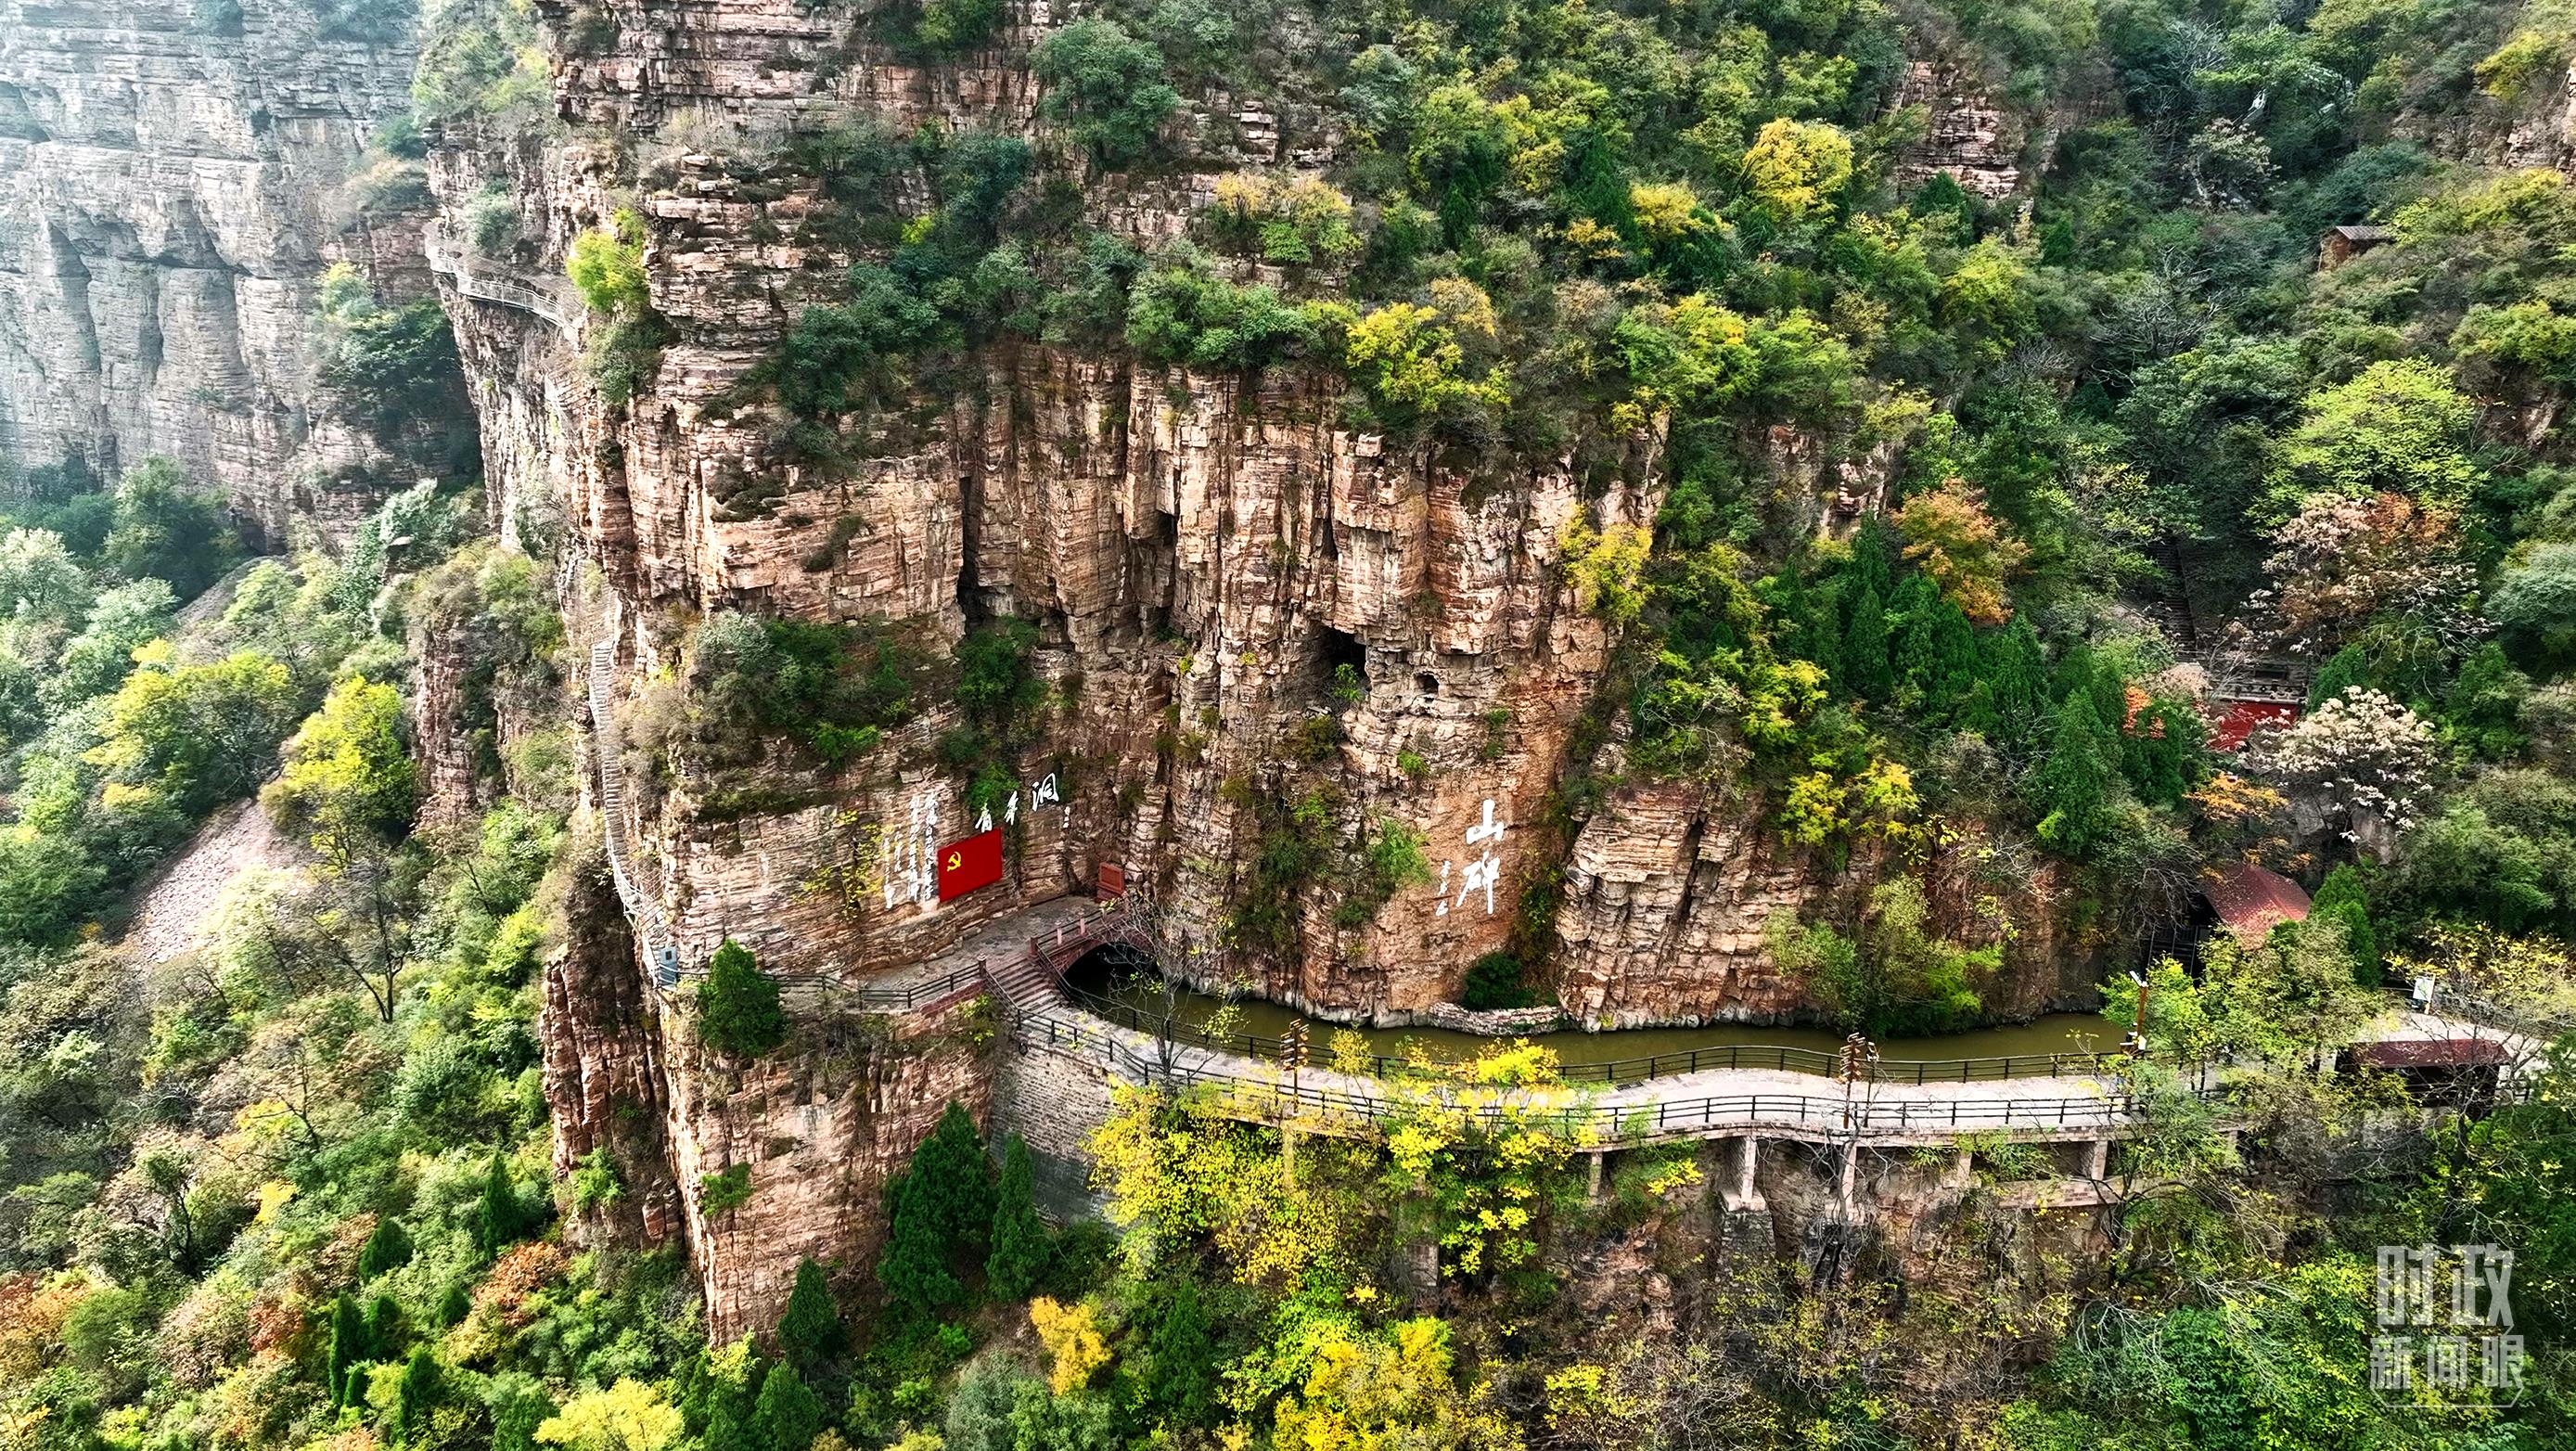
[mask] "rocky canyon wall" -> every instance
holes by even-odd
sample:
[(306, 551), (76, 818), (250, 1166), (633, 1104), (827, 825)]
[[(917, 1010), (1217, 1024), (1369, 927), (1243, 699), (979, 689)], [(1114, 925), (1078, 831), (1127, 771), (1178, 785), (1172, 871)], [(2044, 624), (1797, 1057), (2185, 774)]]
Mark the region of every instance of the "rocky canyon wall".
[(414, 54), (407, 21), (381, 28), (329, 23), (306, 0), (8, 0), (0, 5), (0, 455), (23, 469), (76, 457), (105, 478), (159, 453), (230, 496), (243, 518), (275, 536), (300, 516), (342, 531), (382, 492), (383, 450), (335, 410), (316, 384), (317, 281), (331, 261), (356, 263), (390, 296), (425, 288), (417, 198), (366, 198), (359, 176), (371, 130), (406, 107)]

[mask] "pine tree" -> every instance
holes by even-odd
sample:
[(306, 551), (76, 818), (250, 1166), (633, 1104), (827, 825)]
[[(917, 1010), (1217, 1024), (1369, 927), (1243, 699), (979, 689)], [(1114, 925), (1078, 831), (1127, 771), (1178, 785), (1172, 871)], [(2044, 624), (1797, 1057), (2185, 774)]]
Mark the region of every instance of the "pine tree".
[(1852, 606), (1842, 642), (1846, 686), (1854, 697), (1883, 704), (1891, 699), (1895, 682), (1890, 658), (1888, 625), (1883, 601), (1875, 588), (1865, 585)]
[(846, 1332), (821, 1268), (811, 1258), (801, 1259), (779, 1328), (780, 1341), (788, 1363), (809, 1369), (840, 1350)]
[(1024, 1140), (1015, 1133), (1006, 1138), (986, 1266), (987, 1284), (994, 1295), (1006, 1300), (1026, 1299), (1035, 1289), (1045, 1267), (1049, 1246), (1047, 1233), (1034, 1204), (1034, 1158)]
[(486, 1258), (496, 1257), (502, 1248), (517, 1238), (520, 1228), (519, 1206), (516, 1191), (503, 1155), (496, 1149), (490, 1161), (474, 1224), (474, 1242), (479, 1253)]
[(1813, 662), (1825, 671), (1829, 683), (1840, 684), (1845, 670), (1842, 646), (1843, 635), (1839, 603), (1831, 591), (1808, 588), (1802, 583), (1793, 596), (1795, 607), (1791, 616), (1798, 626), (1792, 654)]
[(1899, 582), (1889, 602), (1892, 671), (1898, 699), (1911, 710), (1924, 704), (1927, 678), (1932, 671), (1930, 629), (1939, 594), (1932, 582), (1922, 573), (1909, 571)]
[(2196, 710), (2172, 700), (2157, 700), (2142, 708), (2131, 728), (2121, 736), (2123, 770), (2140, 799), (2158, 805), (2175, 805), (2191, 785), (2190, 771), (2206, 737), (2206, 728)]
[(1958, 223), (1957, 239), (1963, 244), (1974, 239), (1975, 207), (1966, 190), (1948, 172), (1935, 172), (1918, 191), (1910, 207), (1915, 214), (1928, 220), (1940, 216), (1948, 216)]
[[(1894, 572), (1900, 541), (1882, 515), (1872, 514), (1863, 520), (1851, 540), (1849, 558), (1842, 573), (1849, 587), (1844, 597), (1847, 602), (1856, 600), (1861, 591), (1874, 591), (1882, 602), (1892, 594), (1895, 586)], [(1848, 612), (1844, 623), (1847, 630), (1852, 620)]]
[(2070, 219), (2062, 216), (2053, 220), (2041, 229), (2039, 241), (2039, 257), (2043, 265), (2064, 267), (2074, 264), (2077, 254), (2077, 239)]
[(375, 1361), (393, 1359), (407, 1337), (399, 1305), (390, 1294), (379, 1294), (367, 1305), (363, 1319), (363, 1350), (357, 1359)]
[(1926, 718), (1946, 722), (1958, 714), (1980, 671), (1974, 627), (1956, 604), (1940, 594), (1926, 577), (1917, 573), (1900, 587), (1901, 655), (1903, 683), (1915, 695)]
[(759, 1444), (771, 1451), (806, 1451), (825, 1424), (822, 1403), (792, 1364), (782, 1364), (772, 1369), (762, 1383), (753, 1418), (753, 1430)]
[(2355, 981), (2365, 986), (2377, 986), (2383, 979), (2383, 964), (2375, 926), (2370, 917), (2368, 888), (2359, 868), (2349, 863), (2338, 866), (2327, 875), (2311, 902), (2310, 919), (2338, 921), (2342, 925)]
[(335, 1298), (331, 1308), (325, 1377), (331, 1404), (335, 1407), (348, 1403), (350, 1391), (350, 1376), (355, 1367), (367, 1360), (370, 1353), (365, 1327), (359, 1308), (351, 1297), (345, 1294)]
[(1983, 639), (1981, 680), (1993, 711), (1993, 729), (1975, 726), (1998, 746), (2017, 753), (2027, 752), (2037, 741), (2051, 702), (2045, 658), (2035, 631), (2026, 618), (2017, 618), (2003, 629), (1990, 632)]
[(2104, 829), (2109, 781), (2117, 759), (2116, 750), (2105, 743), (2104, 728), (2088, 690), (2078, 689), (2059, 706), (2052, 745), (2045, 762), (2031, 775), (2029, 789), (2034, 808), (2042, 815), (2037, 829), (2040, 837), (2068, 856), (2083, 856), (2099, 839)]
[(760, 970), (752, 953), (728, 937), (711, 957), (708, 974), (697, 989), (700, 1035), (710, 1045), (729, 1056), (755, 1058), (775, 1050), (786, 1038), (786, 1023), (777, 982)]
[(415, 1349), (407, 1362), (398, 1394), (394, 1418), (395, 1437), (401, 1443), (415, 1443), (429, 1430), (431, 1414), (440, 1400), (443, 1387), (442, 1367), (427, 1345)]
[(986, 1157), (974, 1122), (960, 1103), (950, 1102), (933, 1132), (917, 1151), (912, 1164), (913, 1173), (924, 1177), (928, 1208), (942, 1237), (961, 1251), (981, 1255), (993, 1218), (993, 1191)]
[(916, 1165), (891, 1183), (888, 1198), (888, 1237), (876, 1268), (876, 1275), (894, 1308), (914, 1314), (930, 1314), (962, 1301), (964, 1292), (949, 1266), (952, 1243), (940, 1233), (921, 1170)]
[(410, 1262), (414, 1249), (411, 1239), (398, 1221), (388, 1217), (381, 1219), (360, 1250), (357, 1265), (358, 1278), (362, 1283)]

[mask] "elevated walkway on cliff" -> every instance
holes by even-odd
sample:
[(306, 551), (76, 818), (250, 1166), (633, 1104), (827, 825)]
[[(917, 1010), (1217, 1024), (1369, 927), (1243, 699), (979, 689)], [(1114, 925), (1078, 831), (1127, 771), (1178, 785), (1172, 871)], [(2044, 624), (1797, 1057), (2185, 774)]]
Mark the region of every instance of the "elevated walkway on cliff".
[(521, 273), (475, 253), (433, 226), (423, 234), (423, 255), (432, 271), (449, 279), (461, 296), (523, 312), (549, 323), (569, 338), (577, 335), (587, 315), (587, 305), (567, 279)]
[[(1380, 1058), (1361, 1073), (1285, 1065), (1220, 1041), (1193, 1041), (1175, 1025), (1114, 1022), (1066, 990), (1064, 973), (1089, 954), (1114, 947), (1156, 962), (1164, 957), (1150, 902), (1139, 894), (1103, 903), (1067, 897), (994, 920), (949, 951), (910, 970), (854, 983), (825, 974), (778, 975), (794, 1010), (929, 1014), (989, 995), (1021, 1050), (1070, 1058), (1112, 1082), (1201, 1093), (1227, 1117), (1318, 1133), (1362, 1137), (1392, 1119), (1430, 1112), (1493, 1123), (1537, 1124), (1603, 1150), (1695, 1139), (1782, 1139), (1895, 1147), (1954, 1143), (1964, 1138), (2109, 1140), (2140, 1131), (2145, 1117), (2119, 1072), (2122, 1059), (2080, 1055), (1886, 1064), (1866, 1081), (1832, 1086), (1826, 1054), (1749, 1066), (1736, 1059), (1703, 1066), (1698, 1054), (1661, 1055), (1635, 1081), (1490, 1088), (1406, 1072)], [(704, 964), (684, 964), (658, 901), (639, 881), (626, 837), (626, 798), (615, 728), (615, 643), (604, 639), (592, 647), (586, 684), (594, 730), (598, 793), (611, 876), (656, 984), (665, 995), (678, 995)], [(2420, 1012), (2402, 1017), (2389, 1036), (2431, 1039), (2476, 1028)], [(2223, 1078), (2204, 1072), (2195, 1093), (2224, 1098)]]

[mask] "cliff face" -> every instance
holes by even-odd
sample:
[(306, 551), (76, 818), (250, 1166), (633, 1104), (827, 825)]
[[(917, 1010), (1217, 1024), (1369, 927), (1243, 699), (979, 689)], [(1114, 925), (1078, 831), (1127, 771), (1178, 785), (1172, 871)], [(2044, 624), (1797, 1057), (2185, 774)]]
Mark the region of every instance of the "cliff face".
[[(964, 381), (917, 405), (905, 445), (826, 480), (776, 454), (771, 421), (729, 399), (807, 302), (830, 296), (844, 258), (797, 240), (820, 202), (807, 178), (742, 175), (743, 138), (837, 114), (1035, 133), (1025, 27), (959, 66), (912, 68), (851, 39), (849, 17), (778, 1), (695, 10), (646, 7), (558, 67), (558, 112), (575, 124), (571, 145), (453, 147), (433, 167), (451, 217), (488, 176), (510, 176), (531, 240), (488, 265), (534, 279), (554, 269), (571, 237), (603, 221), (640, 156), (653, 302), (675, 337), (644, 393), (614, 410), (568, 375), (579, 340), (524, 309), (450, 294), (484, 419), (496, 500), (549, 503), (610, 582), (628, 683), (676, 668), (685, 618), (724, 607), (813, 620), (895, 619), (944, 650), (975, 620), (1014, 615), (1040, 625), (1042, 668), (1065, 701), (1024, 759), (1009, 882), (941, 909), (919, 889), (927, 851), (975, 825), (930, 748), (957, 717), (941, 705), (854, 767), (809, 778), (779, 762), (795, 810), (703, 812), (706, 783), (683, 778), (638, 835), (688, 962), (733, 934), (778, 969), (864, 976), (920, 960), (981, 922), (1089, 882), (1104, 862), (1155, 889), (1198, 974), (1347, 1018), (1417, 1010), (1454, 996), (1468, 962), (1503, 945), (1520, 887), (1558, 866), (1534, 830), (1607, 654), (1602, 626), (1576, 609), (1558, 558), (1568, 524), (1649, 523), (1661, 496), (1654, 437), (1630, 439), (1633, 481), (1586, 500), (1565, 465), (1480, 481), (1340, 423), (1338, 384), (1282, 368), (1251, 377), (1190, 375), (1033, 343), (987, 350)], [(1617, 810), (1585, 831), (1561, 935), (1619, 1015), (1676, 1019), (1781, 1015), (1799, 1001), (1759, 960), (1762, 920), (1820, 887), (1813, 864), (1767, 850), (1757, 801), (1664, 796), (1648, 811)], [(1309, 894), (1301, 950), (1280, 961), (1231, 950), (1224, 924), (1243, 894), (1265, 799), (1324, 786), (1343, 842), (1390, 817), (1422, 832), (1435, 880), (1401, 891), (1365, 928), (1335, 929), (1329, 890)], [(1331, 150), (1329, 132), (1209, 95), (1170, 125), (1186, 159), (1161, 175), (1093, 178), (1084, 205), (1094, 223), (1145, 245), (1180, 234), (1224, 174), (1292, 167)], [(1646, 910), (1582, 864), (1681, 860), (1724, 852), (1677, 900)], [(1941, 158), (2010, 181), (2021, 138), (1947, 129)], [(1288, 734), (1329, 711), (1342, 737), (1316, 761), (1286, 765)], [(1822, 501), (1858, 482), (1827, 466), (1788, 481)], [(1359, 698), (1331, 689), (1338, 665), (1360, 670)]]
[(329, 31), (302, 0), (115, 0), (72, 6), (12, 0), (0, 7), (0, 454), (30, 466), (77, 456), (104, 476), (160, 453), (231, 495), (245, 518), (276, 534), (297, 514), (343, 526), (372, 502), (382, 451), (335, 413), (316, 385), (316, 280), (332, 260), (356, 262), (389, 294), (423, 287), (416, 211), (362, 210), (346, 185), (361, 167), (368, 132), (406, 105), (414, 52), (406, 39), (377, 42)]
[[(1042, 137), (1026, 55), (1045, 13), (1022, 13), (994, 48), (948, 67), (899, 64), (846, 11), (778, 0), (548, 15), (557, 29), (556, 136), (504, 138), (453, 130), (431, 161), (445, 236), (462, 236), (465, 205), (498, 178), (519, 209), (518, 240), (491, 256), (458, 252), (442, 283), (481, 417), (495, 517), (561, 533), (598, 571), (568, 622), (576, 640), (615, 639), (620, 712), (668, 714), (694, 623), (719, 608), (816, 621), (886, 619), (938, 656), (981, 619), (1031, 620), (1053, 696), (998, 821), (1010, 834), (1004, 882), (942, 906), (931, 882), (936, 848), (983, 825), (936, 744), (962, 717), (944, 700), (838, 771), (776, 754), (751, 801), (681, 759), (669, 784), (627, 801), (640, 872), (690, 965), (732, 936), (774, 971), (855, 980), (911, 968), (1026, 907), (1084, 889), (1109, 865), (1159, 898), (1180, 971), (1344, 1019), (1403, 1015), (1455, 998), (1468, 964), (1509, 941), (1524, 891), (1564, 873), (1563, 909), (1523, 928), (1560, 943), (1566, 1002), (1589, 1022), (1782, 1018), (1805, 1005), (1760, 947), (1772, 912), (1864, 889), (1875, 863), (1837, 870), (1779, 848), (1758, 797), (1646, 786), (1619, 792), (1594, 816), (1545, 826), (1552, 790), (1620, 712), (1594, 699), (1611, 644), (1562, 575), (1567, 527), (1651, 523), (1664, 488), (1655, 433), (1625, 439), (1627, 482), (1586, 493), (1567, 462), (1483, 480), (1343, 423), (1338, 382), (1284, 367), (1243, 378), (1140, 366), (1125, 355), (1022, 342), (980, 350), (949, 387), (910, 400), (905, 439), (826, 479), (778, 453), (775, 421), (733, 397), (808, 302), (832, 298), (848, 258), (805, 240), (823, 202), (812, 179), (742, 161), (780, 131), (861, 116), (904, 130), (929, 120)], [(550, 1002), (550, 1029), (577, 1042), (552, 1079), (572, 1156), (602, 1141), (599, 1081), (658, 1109), (718, 1335), (764, 1325), (800, 1256), (864, 1265), (884, 1184), (950, 1097), (981, 1105), (996, 1079), (961, 1024), (900, 1022), (861, 1039), (816, 1023), (779, 1059), (744, 1067), (707, 1054), (676, 1011), (584, 989), (569, 972)], [(1317, 167), (1337, 138), (1293, 100), (1261, 110), (1202, 94), (1166, 127), (1180, 160), (1153, 175), (1091, 177), (1082, 191), (1086, 221), (1145, 246), (1181, 235), (1227, 173)], [(554, 284), (571, 241), (625, 204), (644, 217), (652, 304), (670, 328), (656, 371), (627, 405), (611, 406), (583, 379), (580, 356), (604, 331)], [(1297, 900), (1288, 951), (1246, 952), (1230, 925), (1286, 801), (1322, 802), (1338, 861)], [(1362, 840), (1389, 819), (1420, 831), (1433, 874), (1354, 927), (1333, 917)], [(2013, 186), (2023, 134), (1967, 116), (1937, 128), (1940, 164), (1969, 167), (1982, 189)], [(1874, 495), (1885, 470), (1843, 470), (1792, 438), (1781, 485), (1818, 519), (1838, 494)], [(2018, 943), (2005, 1003), (2033, 1010), (2060, 991), (2044, 930)], [(695, 1185), (736, 1165), (751, 1172), (752, 1200), (711, 1217)], [(658, 762), (628, 740), (630, 781)]]

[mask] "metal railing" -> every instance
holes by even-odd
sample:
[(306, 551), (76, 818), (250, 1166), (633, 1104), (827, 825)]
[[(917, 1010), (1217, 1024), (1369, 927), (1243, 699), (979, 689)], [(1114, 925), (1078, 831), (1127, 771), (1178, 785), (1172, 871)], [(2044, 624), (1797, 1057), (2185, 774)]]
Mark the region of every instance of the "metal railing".
[[(1886, 1136), (1940, 1132), (2013, 1131), (2044, 1132), (2118, 1128), (2136, 1120), (2136, 1103), (2125, 1095), (2099, 1094), (2045, 1098), (1958, 1098), (1876, 1101), (1871, 1098), (1775, 1093), (1717, 1094), (1610, 1105), (1569, 1090), (1500, 1091), (1424, 1080), (1390, 1081), (1383, 1095), (1244, 1073), (1218, 1064), (1159, 1061), (1100, 1028), (1047, 1016), (1023, 1016), (1013, 1030), (1032, 1045), (1079, 1053), (1142, 1085), (1213, 1092), (1216, 1108), (1225, 1116), (1268, 1122), (1378, 1123), (1420, 1111), (1463, 1116), (1484, 1124), (1534, 1127), (1598, 1142), (1702, 1136), (1749, 1128), (1786, 1128)], [(2224, 1091), (2212, 1087), (2200, 1095), (2215, 1098)]]
[[(1562, 1064), (1558, 1074), (1567, 1083), (1626, 1084), (1707, 1071), (1743, 1069), (1835, 1076), (1840, 1066), (1840, 1054), (1788, 1045), (1738, 1043), (1591, 1063)], [(2117, 1053), (2060, 1053), (1984, 1056), (1953, 1059), (1879, 1061), (1871, 1081), (1900, 1085), (2090, 1076), (2115, 1071), (2125, 1056)], [(1282, 1058), (1283, 1038), (1247, 1033), (1218, 1033), (1149, 1011), (1137, 1005), (1067, 986), (1063, 992), (1081, 1010), (1148, 1036), (1168, 1037), (1199, 1047), (1273, 1061)], [(1404, 1077), (1417, 1069), (1414, 1059), (1399, 1055), (1372, 1054), (1350, 1060), (1350, 1070), (1384, 1078)]]
[(432, 271), (448, 276), (462, 296), (531, 313), (568, 334), (577, 332), (587, 314), (587, 306), (567, 282), (529, 277), (499, 269), (449, 240), (440, 229), (432, 228), (424, 234), (423, 253)]

